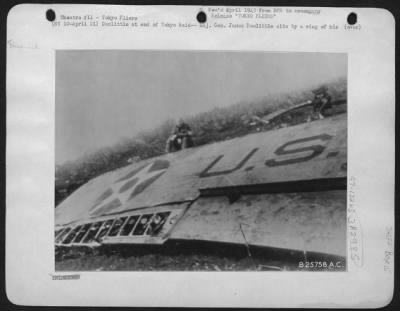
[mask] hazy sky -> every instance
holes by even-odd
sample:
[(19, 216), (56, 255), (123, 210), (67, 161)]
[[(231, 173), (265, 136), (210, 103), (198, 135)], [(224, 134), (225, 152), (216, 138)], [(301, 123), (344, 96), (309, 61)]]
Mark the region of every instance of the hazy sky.
[(191, 115), (218, 107), (226, 106), (247, 100), (253, 101), (272, 93), (281, 93), (302, 88), (340, 77), (345, 77), (347, 73), (347, 56), (343, 54), (305, 53), (267, 53), (233, 52), (149, 51), (113, 51), (56, 51), (56, 163), (60, 164), (67, 160), (72, 160), (97, 148), (113, 144), (123, 137), (132, 137), (138, 132), (158, 125), (167, 119), (183, 115)]

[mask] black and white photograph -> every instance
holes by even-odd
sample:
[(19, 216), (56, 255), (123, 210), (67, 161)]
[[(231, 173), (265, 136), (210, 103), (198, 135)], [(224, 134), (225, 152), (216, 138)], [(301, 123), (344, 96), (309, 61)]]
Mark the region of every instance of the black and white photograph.
[(216, 308), (382, 308), (390, 303), (394, 296), (395, 245), (395, 21), (390, 11), (380, 8), (346, 7), (305, 7), (174, 5), (105, 5), (48, 3), (15, 5), (7, 15), (6, 199), (5, 254), (6, 295), (11, 305), (36, 306)]
[(55, 214), (54, 242), (55, 271), (320, 271), (347, 272), (347, 108), (347, 89), (348, 55), (343, 53), (171, 50), (56, 50), (55, 55)]

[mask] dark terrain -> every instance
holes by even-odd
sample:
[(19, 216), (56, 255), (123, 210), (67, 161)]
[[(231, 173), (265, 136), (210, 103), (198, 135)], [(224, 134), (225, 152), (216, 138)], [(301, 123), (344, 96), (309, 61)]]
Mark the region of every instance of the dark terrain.
[(254, 246), (239, 245), (223, 243), (184, 241), (167, 241), (163, 246), (147, 245), (132, 245), (102, 246), (98, 248), (68, 248), (56, 250), (56, 261), (55, 265), (56, 271), (187, 271), (299, 271), (299, 262), (310, 261), (326, 262), (327, 264), (341, 262), (341, 268), (317, 268), (304, 271), (345, 271), (345, 259), (333, 256), (315, 253), (279, 249), (261, 248)]

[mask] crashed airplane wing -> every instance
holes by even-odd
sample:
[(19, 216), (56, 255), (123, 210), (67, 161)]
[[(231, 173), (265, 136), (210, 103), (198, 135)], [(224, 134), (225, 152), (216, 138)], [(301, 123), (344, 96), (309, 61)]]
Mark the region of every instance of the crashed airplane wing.
[(330, 118), (272, 131), (251, 134), (238, 138), (189, 149), (138, 162), (95, 178), (77, 190), (57, 207), (55, 213), (55, 243), (60, 246), (114, 244), (163, 243), (169, 239), (195, 240), (236, 243), (294, 250), (304, 250), (340, 256), (346, 255), (346, 190), (347, 168), (347, 114), (342, 114)]

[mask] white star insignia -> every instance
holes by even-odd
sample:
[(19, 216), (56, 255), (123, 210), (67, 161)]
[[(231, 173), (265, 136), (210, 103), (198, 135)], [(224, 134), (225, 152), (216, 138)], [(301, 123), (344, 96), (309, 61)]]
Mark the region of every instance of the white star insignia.
[[(169, 165), (169, 162), (168, 165), (163, 165), (163, 168), (152, 170), (151, 169), (155, 162), (153, 162), (145, 166), (135, 173), (129, 173), (112, 184), (108, 190), (99, 197), (106, 196), (106, 198), (95, 205), (91, 210), (91, 214), (98, 214), (101, 210), (101, 213), (108, 212), (113, 209), (122, 205), (123, 205), (136, 195), (142, 192), (145, 188), (151, 184), (145, 185), (146, 181), (148, 181), (154, 178), (153, 182), (154, 181), (166, 171)], [(109, 206), (106, 211), (102, 211), (108, 204)], [(142, 189), (138, 188), (142, 185), (144, 188)], [(106, 194), (112, 192), (108, 195)]]

